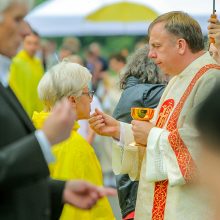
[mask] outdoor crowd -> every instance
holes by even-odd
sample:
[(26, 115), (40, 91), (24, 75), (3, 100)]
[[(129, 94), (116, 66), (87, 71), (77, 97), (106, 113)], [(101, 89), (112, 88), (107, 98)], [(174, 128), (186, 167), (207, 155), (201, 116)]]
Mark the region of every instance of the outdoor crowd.
[[(211, 43), (206, 47), (199, 23), (185, 12), (173, 11), (160, 15), (149, 25), (146, 42), (138, 42), (133, 53), (129, 54), (126, 49), (110, 56), (108, 60), (101, 54), (102, 46), (96, 42), (91, 43), (81, 57), (80, 42), (76, 37), (65, 37), (58, 51), (55, 41), (43, 40), (24, 19), (31, 7), (31, 0), (1, 0), (0, 9), (0, 220), (47, 220), (51, 219), (72, 220), (115, 220), (114, 213), (107, 197), (116, 195), (116, 189), (123, 220), (220, 220), (220, 176), (219, 172), (220, 162), (220, 104), (219, 100), (220, 88), (220, 23), (218, 18), (212, 17), (207, 21), (208, 39)], [(154, 108), (154, 116), (150, 121), (134, 120), (131, 115), (131, 107)]]

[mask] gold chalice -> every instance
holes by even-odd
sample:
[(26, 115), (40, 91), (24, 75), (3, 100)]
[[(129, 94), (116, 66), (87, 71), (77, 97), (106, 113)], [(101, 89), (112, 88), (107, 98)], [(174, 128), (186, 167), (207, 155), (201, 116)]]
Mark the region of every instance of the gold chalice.
[[(131, 115), (134, 120), (147, 121), (151, 120), (153, 118), (154, 114), (154, 109), (150, 108), (136, 107), (132, 107), (131, 110)], [(128, 145), (131, 147), (133, 146), (145, 147), (140, 144), (138, 144), (134, 142)]]
[(131, 115), (134, 120), (148, 121), (152, 119), (154, 115), (154, 109), (150, 108), (134, 107), (132, 107), (131, 110)]
[[(122, 173), (129, 173), (129, 177), (133, 180), (138, 180), (139, 178), (141, 168), (144, 155), (145, 155), (146, 148), (147, 147), (140, 144), (133, 142), (129, 144), (124, 146), (124, 149), (123, 158), (126, 158), (126, 160), (131, 161), (133, 162), (126, 162), (126, 161), (122, 164), (124, 164), (122, 171)], [(154, 109), (148, 108), (137, 107), (133, 107), (132, 109), (131, 107), (131, 115), (134, 120), (148, 121), (152, 119), (154, 115)]]

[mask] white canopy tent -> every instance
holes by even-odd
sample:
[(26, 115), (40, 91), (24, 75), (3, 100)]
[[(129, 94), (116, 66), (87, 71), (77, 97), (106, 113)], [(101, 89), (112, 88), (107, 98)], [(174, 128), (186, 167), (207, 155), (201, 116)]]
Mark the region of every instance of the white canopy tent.
[[(212, 0), (128, 0), (124, 1), (120, 0), (49, 0), (32, 10), (28, 15), (26, 19), (36, 31), (37, 31), (43, 36), (67, 36), (71, 35), (78, 36), (86, 36), (90, 35), (93, 36), (116, 35), (145, 35), (149, 24), (156, 16), (169, 11), (177, 10), (181, 10), (186, 12), (193, 16), (200, 24), (204, 33), (207, 33), (207, 21), (212, 11)], [(220, 4), (220, 0), (216, 0), (216, 4)]]

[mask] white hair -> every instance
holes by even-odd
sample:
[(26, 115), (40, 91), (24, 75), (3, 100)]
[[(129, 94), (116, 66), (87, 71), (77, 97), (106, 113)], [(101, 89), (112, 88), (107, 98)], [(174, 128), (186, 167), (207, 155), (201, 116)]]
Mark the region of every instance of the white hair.
[(27, 5), (29, 9), (32, 7), (35, 0), (0, 0), (1, 1), (0, 6), (0, 13), (2, 13), (9, 8), (12, 4), (17, 3), (23, 3)]
[(88, 85), (91, 80), (92, 76), (88, 69), (78, 64), (64, 61), (62, 61), (62, 62), (54, 66), (46, 73), (44, 75), (40, 81), (38, 87), (38, 93), (39, 97), (44, 103), (47, 109), (48, 110), (55, 105), (56, 102), (60, 100), (64, 97), (73, 96), (78, 97), (82, 94), (82, 90)]

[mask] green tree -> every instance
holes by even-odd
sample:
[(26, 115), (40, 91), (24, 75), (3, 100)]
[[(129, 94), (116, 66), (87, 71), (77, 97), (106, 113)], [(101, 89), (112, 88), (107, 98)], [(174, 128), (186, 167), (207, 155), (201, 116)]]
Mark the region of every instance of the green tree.
[(35, 0), (35, 5), (38, 5), (44, 2), (45, 1), (47, 0)]

